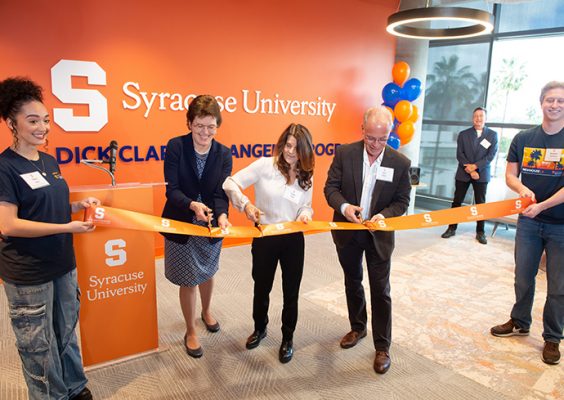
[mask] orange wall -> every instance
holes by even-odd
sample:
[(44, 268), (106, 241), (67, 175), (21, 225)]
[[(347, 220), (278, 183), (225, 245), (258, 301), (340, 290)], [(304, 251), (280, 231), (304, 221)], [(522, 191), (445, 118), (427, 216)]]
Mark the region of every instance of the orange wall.
[[(65, 132), (54, 120), (49, 138), (49, 152), (55, 154), (57, 147), (107, 146), (110, 140), (116, 140), (120, 146), (137, 146), (142, 159), (150, 146), (161, 147), (172, 137), (186, 132), (185, 111), (173, 111), (166, 100), (165, 111), (154, 106), (146, 118), (143, 105), (137, 109), (124, 109), (123, 101), (131, 105), (136, 101), (122, 89), (127, 82), (137, 82), (141, 91), (177, 93), (183, 95), (208, 93), (225, 98), (235, 97), (234, 112), (223, 112), (224, 122), (216, 139), (229, 146), (251, 143), (273, 143), (284, 128), (293, 121), (305, 124), (312, 132), (316, 143), (343, 143), (360, 139), (361, 114), (366, 107), (381, 103), (380, 89), (389, 81), (394, 58), (395, 41), (384, 31), (387, 15), (396, 12), (398, 1), (334, 0), (316, 0), (260, 1), (256, 0), (200, 2), (173, 0), (154, 2), (99, 0), (95, 1), (62, 1), (0, 2), (0, 14), (4, 17), (0, 26), (0, 79), (15, 75), (29, 76), (44, 86), (48, 108), (74, 108), (76, 115), (89, 115), (89, 106), (64, 104), (52, 94), (51, 68), (62, 59), (95, 62), (106, 72), (106, 85), (90, 85), (85, 77), (73, 77), (72, 87), (99, 91), (107, 100), (108, 122), (99, 132)], [(334, 103), (335, 109), (329, 122), (327, 116), (251, 113), (243, 109), (243, 90), (260, 91), (265, 98), (288, 100)], [(161, 159), (128, 163), (118, 159), (117, 182), (154, 182), (163, 180)], [(314, 189), (315, 219), (329, 219), (331, 214), (322, 194), (327, 169), (332, 157), (325, 154), (317, 158)], [(107, 175), (72, 162), (61, 166), (70, 186), (107, 183)], [(4, 148), (11, 143), (11, 134), (3, 123), (0, 127), (0, 147)], [(234, 159), (235, 171), (248, 164), (253, 158)], [(234, 212), (233, 223), (244, 223), (242, 217)], [(89, 153), (89, 158), (98, 158), (95, 153)], [(162, 198), (155, 211), (160, 212)], [(254, 100), (248, 105), (254, 108)]]

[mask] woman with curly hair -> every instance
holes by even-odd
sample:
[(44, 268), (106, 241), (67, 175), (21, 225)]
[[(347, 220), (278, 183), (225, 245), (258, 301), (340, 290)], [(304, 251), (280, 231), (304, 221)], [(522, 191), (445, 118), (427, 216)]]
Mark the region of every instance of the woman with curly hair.
[(101, 203), (93, 197), (69, 204), (69, 189), (54, 158), (38, 149), (47, 145), (50, 122), (48, 111), (43, 103), (42, 88), (27, 78), (9, 78), (0, 82), (0, 120), (4, 119), (13, 137), (13, 143), (0, 154), (0, 228), (2, 235), (0, 242), (0, 274), (8, 301), (10, 317), (15, 336), (30, 399), (91, 399), (75, 332), (80, 304), (72, 233), (90, 232), (95, 228), (91, 222), (71, 221), (71, 213)]

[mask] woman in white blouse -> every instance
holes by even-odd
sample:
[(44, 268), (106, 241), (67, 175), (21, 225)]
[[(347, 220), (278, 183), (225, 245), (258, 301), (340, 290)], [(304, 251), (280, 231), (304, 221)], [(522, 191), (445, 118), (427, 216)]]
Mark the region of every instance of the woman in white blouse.
[[(234, 175), (227, 178), (222, 187), (235, 207), (255, 223), (270, 224), (292, 221), (301, 221), (305, 223), (311, 220), (313, 211), (311, 207), (314, 161), (314, 154), (311, 134), (305, 126), (291, 123), (281, 135), (275, 147), (273, 158), (260, 158)], [(248, 350), (257, 347), (267, 334), (269, 295), (272, 287), (277, 266), (279, 261), (282, 271), (283, 301), (282, 322), (282, 342), (279, 353), (279, 361), (287, 364), (293, 357), (293, 335), (297, 321), (299, 289), (303, 272), (304, 260), (304, 237), (302, 232), (283, 235), (257, 238), (252, 241), (252, 275), (254, 282), (253, 315), (254, 323), (254, 331), (247, 340), (246, 345)], [(255, 205), (241, 191), (254, 184), (255, 194)]]

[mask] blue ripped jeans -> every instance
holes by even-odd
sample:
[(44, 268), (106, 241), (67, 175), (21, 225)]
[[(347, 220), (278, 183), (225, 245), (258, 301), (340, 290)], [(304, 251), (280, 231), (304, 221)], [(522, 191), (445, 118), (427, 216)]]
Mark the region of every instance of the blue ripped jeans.
[(516, 300), (511, 313), (511, 317), (520, 328), (529, 329), (532, 322), (531, 315), (535, 290), (535, 280), (543, 251), (546, 251), (547, 259), (546, 271), (547, 283), (547, 294), (543, 314), (543, 337), (545, 341), (558, 343), (563, 339), (564, 317), (564, 225), (543, 223), (521, 215), (518, 219), (515, 246), (515, 288)]
[(16, 343), (22, 362), (22, 367), (30, 399), (68, 399), (76, 395), (86, 386), (87, 380), (83, 368), (75, 330), (80, 305), (76, 269), (48, 283), (37, 285), (16, 285), (4, 282), (5, 291), (8, 299), (10, 318), (16, 338)]

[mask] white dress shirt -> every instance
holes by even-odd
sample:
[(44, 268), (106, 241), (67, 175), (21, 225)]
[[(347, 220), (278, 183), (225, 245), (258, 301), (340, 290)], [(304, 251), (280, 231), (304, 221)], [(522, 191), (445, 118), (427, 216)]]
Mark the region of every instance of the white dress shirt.
[(223, 188), (235, 208), (243, 212), (246, 205), (250, 200), (241, 191), (254, 184), (255, 198), (255, 206), (265, 214), (261, 216), (260, 223), (270, 224), (297, 220), (300, 215), (305, 214), (312, 218), (313, 212), (311, 207), (312, 199), (312, 187), (305, 191), (300, 187), (297, 179), (289, 186), (285, 178), (276, 166), (274, 157), (262, 157), (234, 175), (227, 178), (223, 184)]
[[(370, 208), (373, 192), (377, 178), (377, 171), (381, 164), (385, 150), (384, 148), (377, 159), (370, 166), (369, 155), (364, 147), (363, 154), (363, 180), (362, 178), (363, 185), (360, 204), (359, 206), (362, 207), (362, 220), (366, 220), (371, 218), (370, 212)], [(341, 207), (341, 213), (344, 215), (345, 208), (351, 203), (344, 203)]]

